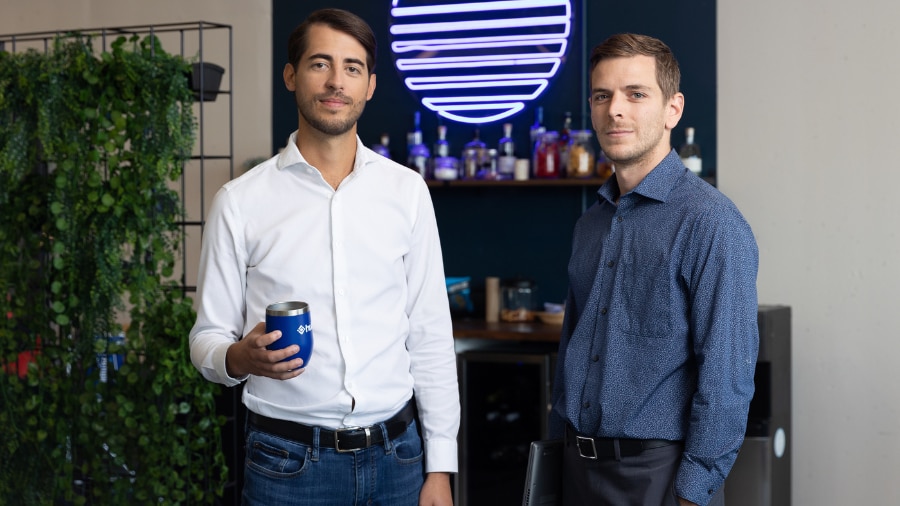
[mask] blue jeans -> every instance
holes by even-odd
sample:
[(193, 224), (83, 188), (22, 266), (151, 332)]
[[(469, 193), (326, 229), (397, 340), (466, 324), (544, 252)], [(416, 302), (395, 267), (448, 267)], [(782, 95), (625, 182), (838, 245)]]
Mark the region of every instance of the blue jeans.
[[(312, 445), (298, 443), (262, 432), (251, 426), (247, 426), (245, 471), (242, 502), (244, 506), (287, 506), (291, 505), (342, 506), (357, 505), (416, 506), (424, 480), (424, 455), (422, 443), (414, 420), (404, 433), (393, 440), (365, 449), (340, 454), (333, 448), (318, 446), (318, 429)], [(383, 423), (380, 428), (387, 435)]]

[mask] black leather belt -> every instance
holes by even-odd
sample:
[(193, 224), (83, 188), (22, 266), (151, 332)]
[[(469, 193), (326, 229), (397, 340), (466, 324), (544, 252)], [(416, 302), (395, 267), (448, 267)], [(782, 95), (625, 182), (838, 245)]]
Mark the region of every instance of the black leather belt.
[[(320, 428), (319, 433), (319, 446), (324, 447), (333, 447), (339, 452), (348, 452), (366, 448), (384, 443), (383, 433), (378, 423), (367, 427), (353, 427), (331, 430)], [(312, 445), (313, 441), (314, 427), (302, 424), (268, 417), (249, 411), (248, 419), (250, 424), (261, 431), (298, 443)], [(383, 423), (387, 427), (388, 438), (392, 440), (405, 432), (409, 424), (415, 416), (415, 403), (411, 400), (399, 412)]]
[(601, 458), (624, 457), (639, 455), (645, 450), (667, 446), (681, 443), (677, 441), (658, 439), (639, 439), (617, 438), (587, 437), (578, 435), (571, 426), (566, 426), (566, 438), (577, 447), (581, 457), (594, 460)]

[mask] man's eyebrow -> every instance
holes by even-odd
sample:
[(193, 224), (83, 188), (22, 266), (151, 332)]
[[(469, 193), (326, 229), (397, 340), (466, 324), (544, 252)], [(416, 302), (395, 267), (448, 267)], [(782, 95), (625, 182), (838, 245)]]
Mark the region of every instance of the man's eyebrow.
[[(316, 53), (318, 54), (313, 54), (308, 57), (308, 60), (313, 60), (320, 59), (325, 60), (329, 62), (333, 62), (334, 58), (330, 55), (322, 53)], [(356, 58), (345, 58), (343, 63), (355, 64), (361, 66), (365, 69), (366, 65), (365, 62)]]
[(318, 54), (312, 54), (306, 59), (310, 60), (323, 59), (332, 62), (333, 60), (332, 56), (331, 56), (327, 54), (320, 53), (316, 53)]
[[(645, 91), (652, 90), (652, 87), (650, 86), (639, 84), (632, 84), (630, 85), (626, 85), (624, 89), (631, 91)], [(596, 87), (591, 89), (591, 93), (604, 92), (608, 92), (612, 90), (604, 87)]]
[(346, 58), (345, 60), (344, 58), (344, 63), (349, 63), (358, 65), (364, 68), (366, 68), (366, 63), (363, 61), (356, 58)]

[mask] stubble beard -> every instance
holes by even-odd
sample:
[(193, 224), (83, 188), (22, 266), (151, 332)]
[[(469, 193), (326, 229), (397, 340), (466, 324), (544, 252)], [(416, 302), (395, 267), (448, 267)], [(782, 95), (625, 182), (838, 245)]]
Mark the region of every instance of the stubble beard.
[(638, 165), (650, 159), (657, 149), (662, 139), (662, 132), (644, 132), (638, 134), (637, 143), (629, 146), (615, 145), (609, 146), (608, 151), (601, 143), (601, 148), (608, 159), (615, 164), (617, 168)]
[(331, 136), (338, 136), (349, 132), (355, 125), (362, 113), (364, 108), (364, 104), (360, 105), (350, 102), (351, 107), (346, 117), (327, 118), (323, 115), (317, 114), (315, 110), (316, 98), (311, 101), (303, 102), (295, 95), (295, 100), (299, 114), (308, 125), (314, 129)]

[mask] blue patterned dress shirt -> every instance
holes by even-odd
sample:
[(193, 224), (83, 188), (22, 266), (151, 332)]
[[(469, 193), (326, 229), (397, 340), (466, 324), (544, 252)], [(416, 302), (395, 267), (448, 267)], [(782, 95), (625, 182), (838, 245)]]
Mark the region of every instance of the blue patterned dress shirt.
[(704, 506), (719, 488), (733, 465), (745, 433), (749, 404), (754, 391), (754, 373), (758, 350), (757, 293), (758, 248), (749, 225), (729, 198), (685, 168), (673, 150), (634, 190), (620, 197), (615, 176), (598, 190), (598, 202), (590, 207), (576, 223), (568, 271), (569, 289), (553, 393), (550, 423), (552, 437), (561, 437), (567, 422), (580, 434), (596, 437), (682, 440), (686, 447), (674, 482), (677, 495)]

